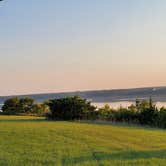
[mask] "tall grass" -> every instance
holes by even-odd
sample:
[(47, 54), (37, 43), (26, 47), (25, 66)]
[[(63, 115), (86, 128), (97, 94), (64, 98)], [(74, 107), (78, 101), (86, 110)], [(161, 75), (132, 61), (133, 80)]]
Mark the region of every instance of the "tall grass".
[(91, 124), (71, 122), (57, 122), (47, 121), (41, 118), (14, 116), (0, 116), (0, 166), (39, 166), (43, 165), (68, 166), (92, 166), (137, 165), (161, 165), (165, 166), (166, 160), (166, 131), (162, 130), (133, 127), (110, 125)]

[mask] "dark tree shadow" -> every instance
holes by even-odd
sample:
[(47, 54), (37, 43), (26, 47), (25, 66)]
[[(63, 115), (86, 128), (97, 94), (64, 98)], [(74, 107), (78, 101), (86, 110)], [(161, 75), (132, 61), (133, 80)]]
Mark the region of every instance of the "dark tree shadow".
[[(144, 159), (156, 158), (161, 159), (166, 159), (166, 150), (164, 149), (165, 150), (148, 151), (130, 151), (117, 153), (113, 153), (97, 152), (93, 152), (94, 154), (90, 156), (82, 156), (74, 158), (64, 158), (62, 161), (63, 165), (68, 165), (70, 163), (78, 164), (89, 161), (93, 161), (97, 160), (99, 162), (103, 160), (122, 160), (120, 159), (125, 160)], [(94, 155), (95, 157), (95, 158), (93, 157)]]
[(28, 119), (24, 118), (26, 119), (2, 119), (1, 118), (0, 123), (3, 122), (43, 122), (47, 120), (43, 119), (34, 119), (36, 118), (32, 119)]

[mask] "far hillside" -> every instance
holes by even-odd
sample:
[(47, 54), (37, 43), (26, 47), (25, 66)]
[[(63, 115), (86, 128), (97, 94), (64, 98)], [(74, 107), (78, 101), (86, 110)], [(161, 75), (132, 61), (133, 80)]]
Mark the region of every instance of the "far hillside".
[[(87, 91), (77, 92), (56, 93), (39, 94), (23, 95), (18, 96), (21, 97), (29, 97), (34, 99), (38, 102), (42, 102), (49, 99), (54, 98), (60, 98), (68, 96), (72, 96), (77, 95), (87, 99), (93, 102), (107, 102), (126, 101), (135, 101), (137, 98), (142, 99), (147, 99), (150, 97), (155, 101), (166, 102), (166, 87), (146, 87), (148, 88), (144, 88), (126, 89), (108, 90)], [(0, 99), (0, 104), (1, 104), (7, 99), (14, 96), (1, 96)]]

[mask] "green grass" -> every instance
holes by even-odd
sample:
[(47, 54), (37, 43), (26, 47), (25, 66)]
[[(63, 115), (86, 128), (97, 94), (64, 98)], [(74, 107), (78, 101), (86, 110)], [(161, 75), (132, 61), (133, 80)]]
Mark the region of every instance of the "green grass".
[(110, 125), (92, 124), (68, 122), (57, 122), (47, 121), (42, 118), (14, 116), (0, 116), (0, 166), (41, 166), (39, 165), (48, 166), (46, 165), (54, 166), (74, 166), (72, 165), (81, 166), (112, 166), (110, 165), (125, 166), (129, 165), (133, 166), (137, 165), (144, 166), (142, 165), (166, 166), (166, 131), (162, 130), (133, 127)]

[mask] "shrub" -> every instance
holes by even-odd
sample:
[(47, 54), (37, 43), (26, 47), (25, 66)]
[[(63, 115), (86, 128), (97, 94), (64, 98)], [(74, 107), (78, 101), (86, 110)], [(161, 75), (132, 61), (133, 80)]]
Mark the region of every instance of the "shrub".
[(109, 105), (107, 103), (104, 107), (99, 109), (98, 112), (98, 118), (101, 120), (112, 120), (112, 111)]
[(158, 113), (157, 124), (158, 127), (162, 128), (166, 128), (166, 108), (162, 107)]
[(156, 126), (156, 122), (158, 114), (157, 110), (156, 110), (152, 108), (147, 108), (143, 110), (142, 110), (139, 115), (139, 118), (140, 124), (145, 125)]
[(14, 115), (18, 114), (23, 115), (30, 114), (41, 115), (46, 112), (48, 111), (48, 106), (45, 104), (44, 103), (40, 104), (35, 104), (33, 99), (29, 98), (21, 98), (13, 97), (15, 98), (11, 98), (5, 101), (3, 106), (2, 108), (2, 112), (3, 110), (2, 114)]
[(19, 112), (19, 102), (20, 102), (19, 98), (15, 97), (13, 98), (11, 98), (5, 101), (3, 107), (2, 108), (3, 114), (6, 114), (13, 115)]
[(38, 104), (33, 104), (31, 113), (35, 114), (39, 116), (45, 116), (48, 112), (49, 114), (49, 107), (44, 103), (36, 103)]
[(90, 116), (92, 119), (95, 113), (96, 112), (94, 112), (96, 108), (93, 106), (92, 106), (90, 102), (89, 102), (85, 99), (83, 99), (77, 96), (73, 96), (75, 97), (68, 97), (64, 98), (56, 99), (51, 100), (48, 102), (47, 103), (50, 109), (51, 113), (51, 115), (50, 115), (52, 119), (69, 120), (73, 120), (78, 119), (76, 120), (84, 119), (88, 119)]

